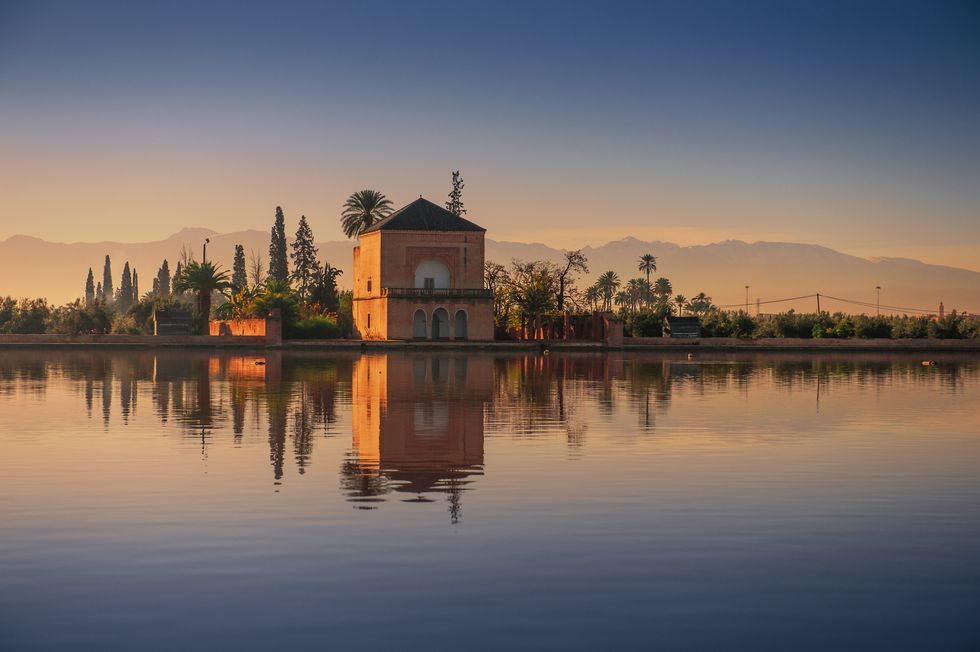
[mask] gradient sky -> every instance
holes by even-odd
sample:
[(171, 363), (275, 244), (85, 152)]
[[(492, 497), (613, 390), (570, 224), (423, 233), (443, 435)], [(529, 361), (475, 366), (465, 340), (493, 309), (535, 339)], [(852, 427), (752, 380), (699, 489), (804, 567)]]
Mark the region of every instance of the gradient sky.
[(452, 169), (462, 169), (468, 213), (495, 238), (567, 246), (598, 244), (627, 235), (692, 244), (731, 238), (813, 242), (861, 255), (904, 256), (980, 269), (980, 6), (973, 2), (497, 2), (226, 2), (58, 2), (0, 0), (0, 239), (21, 233), (59, 241), (160, 240), (187, 225), (224, 231), (270, 227), (276, 204), (284, 206), (291, 229), (302, 212), (310, 218), (318, 240), (342, 239), (337, 217), (344, 197), (363, 186), (381, 189), (399, 206), (420, 194), (444, 202)]

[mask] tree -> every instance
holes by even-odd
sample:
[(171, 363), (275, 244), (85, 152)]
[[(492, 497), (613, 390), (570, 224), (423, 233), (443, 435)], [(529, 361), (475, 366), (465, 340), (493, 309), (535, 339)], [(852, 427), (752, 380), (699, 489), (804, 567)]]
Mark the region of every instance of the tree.
[[(173, 277), (173, 279), (175, 279), (180, 276), (181, 276), (183, 270), (182, 269), (182, 261), (178, 260), (178, 261)], [(176, 293), (176, 290), (172, 288), (175, 293)]]
[(209, 262), (199, 263), (191, 261), (182, 269), (180, 274), (174, 278), (173, 287), (175, 292), (193, 291), (197, 293), (197, 304), (198, 312), (202, 319), (202, 334), (208, 334), (209, 330), (208, 321), (210, 317), (211, 297), (213, 292), (219, 292), (224, 293), (230, 286), (227, 273)]
[(621, 284), (618, 275), (613, 271), (607, 271), (598, 278), (596, 284), (600, 292), (603, 299), (603, 311), (610, 311), (612, 307), (613, 298), (616, 292), (619, 288)]
[(341, 224), (347, 237), (352, 238), (357, 236), (375, 223), (391, 214), (392, 210), (392, 203), (383, 194), (375, 190), (361, 190), (352, 194), (345, 202), (341, 216)]
[(639, 271), (644, 272), (646, 276), (646, 279), (649, 283), (651, 273), (657, 271), (657, 258), (651, 254), (648, 253), (643, 255), (639, 259), (639, 265), (638, 267)]
[(97, 283), (95, 297), (97, 302), (105, 302), (104, 290), (101, 282)]
[(466, 212), (461, 198), (462, 190), (464, 187), (464, 183), (459, 171), (452, 172), (452, 189), (449, 195), (449, 201), (446, 202), (446, 210), (461, 218)]
[[(155, 284), (155, 293), (159, 296), (163, 298), (169, 297), (171, 289), (171, 278), (168, 260), (164, 259), (161, 266), (158, 271)], [(181, 273), (180, 264), (178, 261), (177, 274)]]
[(557, 307), (559, 311), (565, 310), (565, 301), (566, 289), (571, 281), (575, 273), (588, 273), (587, 259), (580, 249), (577, 250), (564, 252), (564, 263), (558, 272), (558, 286)]
[(505, 268), (503, 265), (487, 260), (484, 265), (484, 281), (486, 286), (492, 293), (492, 304), (495, 324), (502, 325), (506, 313), (509, 306), (507, 293), (504, 290), (509, 281), (509, 277)]
[(689, 311), (698, 316), (702, 316), (711, 311), (714, 307), (712, 303), (712, 298), (701, 292), (688, 302), (687, 307)]
[(233, 291), (237, 292), (246, 287), (248, 283), (247, 280), (246, 263), (245, 259), (244, 248), (242, 244), (236, 244), (233, 265), (232, 279), (231, 282)]
[(290, 278), (297, 284), (297, 289), (300, 297), (304, 302), (309, 298), (310, 289), (317, 279), (321, 271), (317, 256), (318, 251), (314, 243), (314, 235), (304, 214), (300, 219), (294, 242), (291, 244), (292, 252), (293, 271)]
[(269, 278), (288, 284), (289, 276), (284, 217), (281, 207), (277, 207), (274, 225), (272, 227), (269, 251), (270, 260), (269, 265)]
[(595, 312), (598, 306), (599, 301), (602, 296), (602, 293), (597, 285), (593, 284), (585, 290), (585, 298), (592, 312)]
[(133, 291), (132, 278), (129, 264), (127, 260), (124, 265), (120, 286), (116, 298), (116, 303), (120, 312), (125, 312), (133, 304)]
[(508, 282), (507, 291), (511, 303), (517, 310), (517, 316), (523, 329), (529, 319), (554, 309), (558, 282), (556, 270), (551, 264), (541, 261), (523, 262), (514, 260)]
[(102, 284), (103, 292), (103, 296), (106, 303), (111, 303), (113, 299), (113, 286), (111, 268), (110, 256), (106, 254), (105, 258)]
[(96, 291), (93, 272), (92, 268), (89, 268), (85, 287), (85, 306), (92, 304), (95, 301)]
[(249, 273), (252, 279), (252, 285), (256, 287), (264, 284), (267, 279), (263, 260), (261, 255), (253, 250), (250, 252), (249, 269)]
[(339, 300), (336, 283), (337, 277), (343, 273), (340, 269), (333, 267), (326, 261), (321, 268), (318, 264), (310, 291), (308, 302), (312, 305), (318, 306), (327, 312), (336, 313), (339, 308)]
[(133, 304), (139, 303), (140, 298), (138, 276), (135, 266), (132, 271), (132, 300)]
[(684, 310), (687, 306), (687, 298), (682, 294), (677, 294), (674, 298), (674, 302), (677, 307), (680, 314), (683, 315)]
[(670, 299), (673, 289), (669, 280), (664, 277), (659, 277), (653, 285), (653, 293), (656, 298), (658, 306), (662, 308), (669, 307)]

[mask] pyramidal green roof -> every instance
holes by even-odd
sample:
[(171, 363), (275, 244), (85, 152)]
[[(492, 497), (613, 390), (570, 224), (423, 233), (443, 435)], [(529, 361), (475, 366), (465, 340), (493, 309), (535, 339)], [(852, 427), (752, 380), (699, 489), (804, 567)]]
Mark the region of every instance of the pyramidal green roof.
[(361, 232), (366, 233), (383, 230), (463, 232), (485, 232), (485, 229), (421, 197)]

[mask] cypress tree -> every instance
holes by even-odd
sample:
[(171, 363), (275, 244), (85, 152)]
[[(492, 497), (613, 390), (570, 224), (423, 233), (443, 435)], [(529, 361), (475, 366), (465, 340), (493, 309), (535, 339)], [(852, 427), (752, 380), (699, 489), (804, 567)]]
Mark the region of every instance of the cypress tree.
[(305, 300), (309, 297), (310, 288), (316, 281), (320, 266), (317, 257), (318, 250), (315, 246), (313, 233), (304, 215), (300, 219), (294, 242), (291, 246), (293, 250), (291, 256), (293, 263), (293, 272), (290, 278), (297, 283), (300, 296)]
[(461, 196), (464, 185), (463, 180), (460, 175), (460, 171), (457, 170), (452, 173), (452, 189), (449, 195), (449, 200), (446, 204), (446, 209), (455, 215), (461, 217), (466, 213)]
[(246, 263), (243, 245), (237, 244), (235, 247), (235, 252), (233, 264), (233, 271), (231, 283), (233, 292), (237, 292), (247, 287), (247, 278)]
[(270, 256), (269, 269), (269, 278), (284, 283), (288, 283), (289, 277), (286, 241), (284, 219), (284, 215), (281, 207), (277, 207), (276, 212), (275, 222), (272, 228), (269, 252)]
[(104, 302), (104, 298), (105, 300), (102, 284), (103, 283), (99, 282), (96, 288), (96, 294), (95, 292), (96, 301), (100, 302)]
[(173, 276), (173, 280), (175, 280), (182, 275), (182, 266), (181, 261), (178, 261), (177, 266), (175, 270), (175, 272)]
[(117, 304), (120, 311), (125, 312), (132, 305), (133, 289), (132, 278), (129, 263), (125, 262), (120, 285), (117, 297)]
[[(171, 281), (168, 260), (165, 258), (158, 272), (155, 282), (155, 293), (164, 298), (169, 297), (171, 290)], [(178, 274), (180, 270), (178, 262)]]
[(111, 303), (113, 299), (113, 288), (111, 268), (110, 257), (106, 254), (105, 259), (102, 284), (103, 292), (103, 297), (106, 303)]
[(85, 288), (85, 304), (88, 305), (92, 304), (96, 296), (96, 291), (93, 272), (92, 268), (89, 268)]
[(137, 271), (135, 266), (132, 271), (132, 302), (134, 305), (138, 303), (140, 298), (138, 279)]
[(160, 286), (158, 277), (154, 277), (152, 280), (152, 294), (156, 296), (160, 296)]

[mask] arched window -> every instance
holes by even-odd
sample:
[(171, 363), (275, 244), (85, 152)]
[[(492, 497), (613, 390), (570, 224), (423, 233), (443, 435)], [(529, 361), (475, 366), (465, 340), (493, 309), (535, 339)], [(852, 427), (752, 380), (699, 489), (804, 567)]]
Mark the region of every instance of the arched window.
[(439, 308), (432, 314), (432, 339), (449, 339), (449, 316), (447, 311), (443, 308)]
[(414, 288), (437, 289), (447, 289), (451, 287), (451, 277), (449, 269), (444, 263), (436, 260), (425, 260), (416, 267), (415, 273)]
[(467, 339), (468, 333), (467, 313), (463, 310), (458, 310), (455, 315), (455, 320), (454, 339)]
[(426, 316), (424, 310), (420, 309), (417, 309), (414, 314), (413, 319), (413, 338), (418, 339), (426, 339)]

